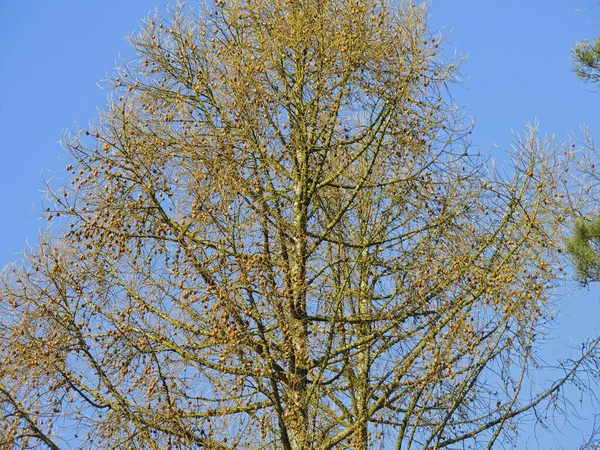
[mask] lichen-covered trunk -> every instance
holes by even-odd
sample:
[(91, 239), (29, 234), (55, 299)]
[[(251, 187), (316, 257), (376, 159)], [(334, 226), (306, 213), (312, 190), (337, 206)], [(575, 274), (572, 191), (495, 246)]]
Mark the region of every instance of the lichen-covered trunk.
[(292, 418), (292, 426), (290, 432), (290, 443), (293, 450), (301, 450), (313, 448), (309, 424), (308, 373), (309, 349), (308, 342), (307, 291), (306, 278), (308, 258), (307, 235), (308, 212), (310, 201), (309, 161), (310, 147), (307, 130), (306, 113), (304, 102), (305, 66), (305, 53), (300, 42), (295, 54), (294, 73), (295, 80), (292, 95), (297, 115), (289, 118), (292, 125), (291, 144), (294, 154), (293, 188), (294, 193), (292, 224), (293, 251), (290, 263), (290, 278), (289, 295), (290, 317), (288, 335), (290, 349), (288, 387), (290, 393), (289, 412)]
[(289, 307), (290, 313), (288, 342), (290, 347), (289, 360), (289, 379), (288, 388), (290, 392), (289, 411), (292, 417), (292, 428), (290, 432), (290, 442), (293, 450), (304, 450), (312, 447), (309, 429), (309, 408), (308, 399), (307, 366), (309, 359), (308, 348), (307, 295), (306, 276), (308, 255), (307, 250), (307, 222), (309, 201), (308, 152), (301, 137), (304, 133), (299, 129), (296, 138), (296, 166), (294, 184), (294, 197), (292, 223), (293, 250), (290, 265)]
[[(368, 411), (369, 403), (369, 383), (371, 360), (370, 347), (367, 345), (359, 351), (357, 359), (356, 376), (356, 403), (355, 407), (356, 413), (356, 425), (354, 443), (354, 450), (367, 450), (369, 446), (369, 440), (368, 425), (369, 415)], [(371, 299), (369, 281), (369, 255), (367, 250), (363, 250), (361, 255), (360, 274), (360, 282), (358, 304), (358, 309), (359, 317), (363, 319), (368, 317), (371, 311)], [(369, 320), (365, 320), (363, 323), (359, 323), (359, 335), (361, 338), (366, 336), (371, 332)]]
[[(294, 206), (294, 250), (291, 267), (290, 305), (289, 341), (290, 347), (289, 365), (290, 369), (289, 378), (290, 401), (289, 406), (293, 425), (290, 431), (290, 442), (293, 450), (301, 450), (312, 448), (309, 429), (307, 387), (307, 363), (309, 359), (308, 349), (306, 304), (307, 300), (306, 279), (306, 268), (307, 250), (305, 230), (306, 226), (306, 205), (302, 199), (297, 199)], [(301, 186), (296, 190), (301, 197), (303, 190)]]

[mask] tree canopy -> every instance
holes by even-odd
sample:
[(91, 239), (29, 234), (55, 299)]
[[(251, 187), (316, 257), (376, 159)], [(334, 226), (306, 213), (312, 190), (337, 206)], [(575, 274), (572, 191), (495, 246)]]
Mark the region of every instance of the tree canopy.
[(327, 449), (492, 447), (496, 441), (515, 439), (524, 416), (545, 426), (550, 415), (562, 412), (565, 384), (590, 385), (580, 375), (593, 376), (597, 341), (590, 341), (579, 359), (564, 362), (556, 379), (545, 384), (536, 379), (539, 343), (554, 314), (553, 294), (563, 274), (565, 221), (582, 199), (570, 191), (573, 156), (569, 146), (539, 138), (534, 127), (516, 141), (508, 165), (501, 170), (469, 150), (468, 129), (447, 90), (455, 80), (458, 63), (443, 58), (440, 35), (427, 29), (427, 7), (406, 2), (394, 5), (377, 0), (231, 0), (194, 8), (175, 6), (167, 17), (151, 17), (130, 40), (138, 57), (123, 64), (109, 84), (112, 100), (90, 128), (67, 135), (65, 145), (72, 158), (63, 183), (49, 183), (47, 214), (52, 226), (22, 264), (5, 269), (0, 292), (0, 444), (8, 448), (93, 448)]

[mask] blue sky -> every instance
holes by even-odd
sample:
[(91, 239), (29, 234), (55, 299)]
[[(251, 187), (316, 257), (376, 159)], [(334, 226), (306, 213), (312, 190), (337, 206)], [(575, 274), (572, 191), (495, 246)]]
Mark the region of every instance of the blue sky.
[[(119, 55), (126, 57), (131, 54), (123, 37), (136, 29), (141, 19), (155, 8), (165, 6), (160, 0), (0, 0), (0, 133), (1, 139), (0, 192), (4, 192), (0, 231), (0, 267), (16, 259), (28, 240), (35, 244), (38, 229), (46, 224), (38, 219), (43, 187), (41, 180), (64, 168), (66, 156), (58, 144), (62, 130), (74, 127), (75, 122), (84, 127), (105, 103), (107, 92), (99, 89), (96, 83), (110, 73)], [(477, 122), (473, 136), (474, 146), (501, 159), (501, 154), (495, 147), (507, 148), (513, 139), (512, 131), (522, 132), (527, 122), (540, 121), (542, 130), (565, 140), (584, 123), (600, 131), (600, 96), (575, 78), (571, 70), (570, 51), (576, 41), (600, 33), (593, 21), (600, 21), (600, 8), (586, 9), (594, 0), (456, 0), (432, 0), (430, 26), (448, 37), (447, 52), (470, 56), (463, 68), (464, 84), (452, 89), (456, 102)], [(596, 328), (600, 314), (597, 292), (584, 293), (562, 302), (562, 327), (553, 334), (557, 343), (577, 342)], [(580, 435), (577, 431), (566, 429), (561, 442), (573, 446)], [(538, 448), (537, 444), (531, 440), (529, 448)]]
[(0, 191), (4, 192), (3, 219), (0, 223), (0, 267), (15, 259), (27, 242), (36, 242), (38, 229), (46, 224), (38, 220), (37, 210), (41, 207), (42, 176), (49, 177), (55, 172), (64, 169), (66, 155), (58, 145), (63, 129), (74, 128), (75, 123), (85, 127), (106, 102), (107, 92), (98, 88), (96, 84), (112, 71), (119, 56), (130, 55), (129, 47), (123, 37), (137, 29), (140, 21), (161, 4), (155, 0), (0, 0), (0, 133), (1, 137)]

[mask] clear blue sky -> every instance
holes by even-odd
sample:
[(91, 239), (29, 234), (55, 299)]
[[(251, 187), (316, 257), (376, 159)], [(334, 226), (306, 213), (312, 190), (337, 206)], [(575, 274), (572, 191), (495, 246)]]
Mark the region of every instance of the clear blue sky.
[[(126, 57), (131, 53), (123, 37), (136, 29), (140, 20), (156, 7), (163, 8), (164, 2), (156, 0), (0, 0), (0, 181), (0, 192), (4, 192), (0, 228), (0, 267), (16, 259), (28, 240), (35, 244), (38, 228), (45, 225), (36, 212), (41, 207), (42, 175), (48, 177), (65, 166), (65, 155), (58, 143), (63, 129), (73, 128), (75, 122), (84, 127), (105, 103), (107, 93), (99, 89), (96, 83), (110, 73), (120, 55)], [(600, 8), (585, 10), (594, 0), (432, 0), (430, 26), (448, 36), (447, 50), (470, 56), (463, 70), (465, 83), (453, 89), (455, 99), (476, 122), (473, 144), (484, 152), (490, 151), (499, 158), (495, 145), (506, 148), (512, 141), (512, 131), (523, 131), (527, 122), (539, 120), (543, 130), (565, 139), (584, 123), (600, 131), (600, 95), (590, 92), (591, 88), (576, 80), (571, 71), (570, 50), (576, 41), (600, 34), (600, 29), (593, 26), (593, 21), (600, 21)], [(592, 332), (600, 319), (597, 293), (584, 293), (559, 304), (563, 309), (563, 326), (554, 333), (557, 342), (580, 342), (583, 336)], [(575, 430), (566, 428), (560, 443), (573, 448), (581, 435)], [(555, 441), (546, 437), (538, 447), (546, 450)], [(528, 448), (538, 448), (537, 443), (530, 439)]]

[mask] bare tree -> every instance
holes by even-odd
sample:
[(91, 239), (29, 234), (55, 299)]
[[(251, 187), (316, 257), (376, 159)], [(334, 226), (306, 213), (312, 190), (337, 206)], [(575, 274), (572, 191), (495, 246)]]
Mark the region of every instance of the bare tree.
[(469, 152), (464, 125), (445, 88), (455, 79), (455, 66), (440, 55), (440, 38), (426, 29), (426, 7), (405, 3), (395, 7), (378, 0), (233, 0), (194, 10), (176, 6), (168, 18), (152, 17), (131, 40), (138, 58), (123, 65), (111, 83), (115, 96), (92, 128), (69, 136), (65, 144), (72, 157), (65, 186), (50, 183), (48, 217), (55, 225), (21, 266), (7, 268), (1, 290), (0, 366), (1, 444), (5, 448), (179, 448), (326, 449), (491, 447), (516, 435), (522, 416), (540, 420), (560, 406), (560, 390), (593, 362), (597, 342), (591, 342), (579, 359), (566, 364), (556, 382), (540, 383), (534, 378), (538, 343), (553, 315), (552, 293), (562, 270), (560, 256), (564, 219), (576, 198), (565, 196), (571, 154), (559, 144), (539, 140), (534, 129), (517, 141), (505, 174)]

